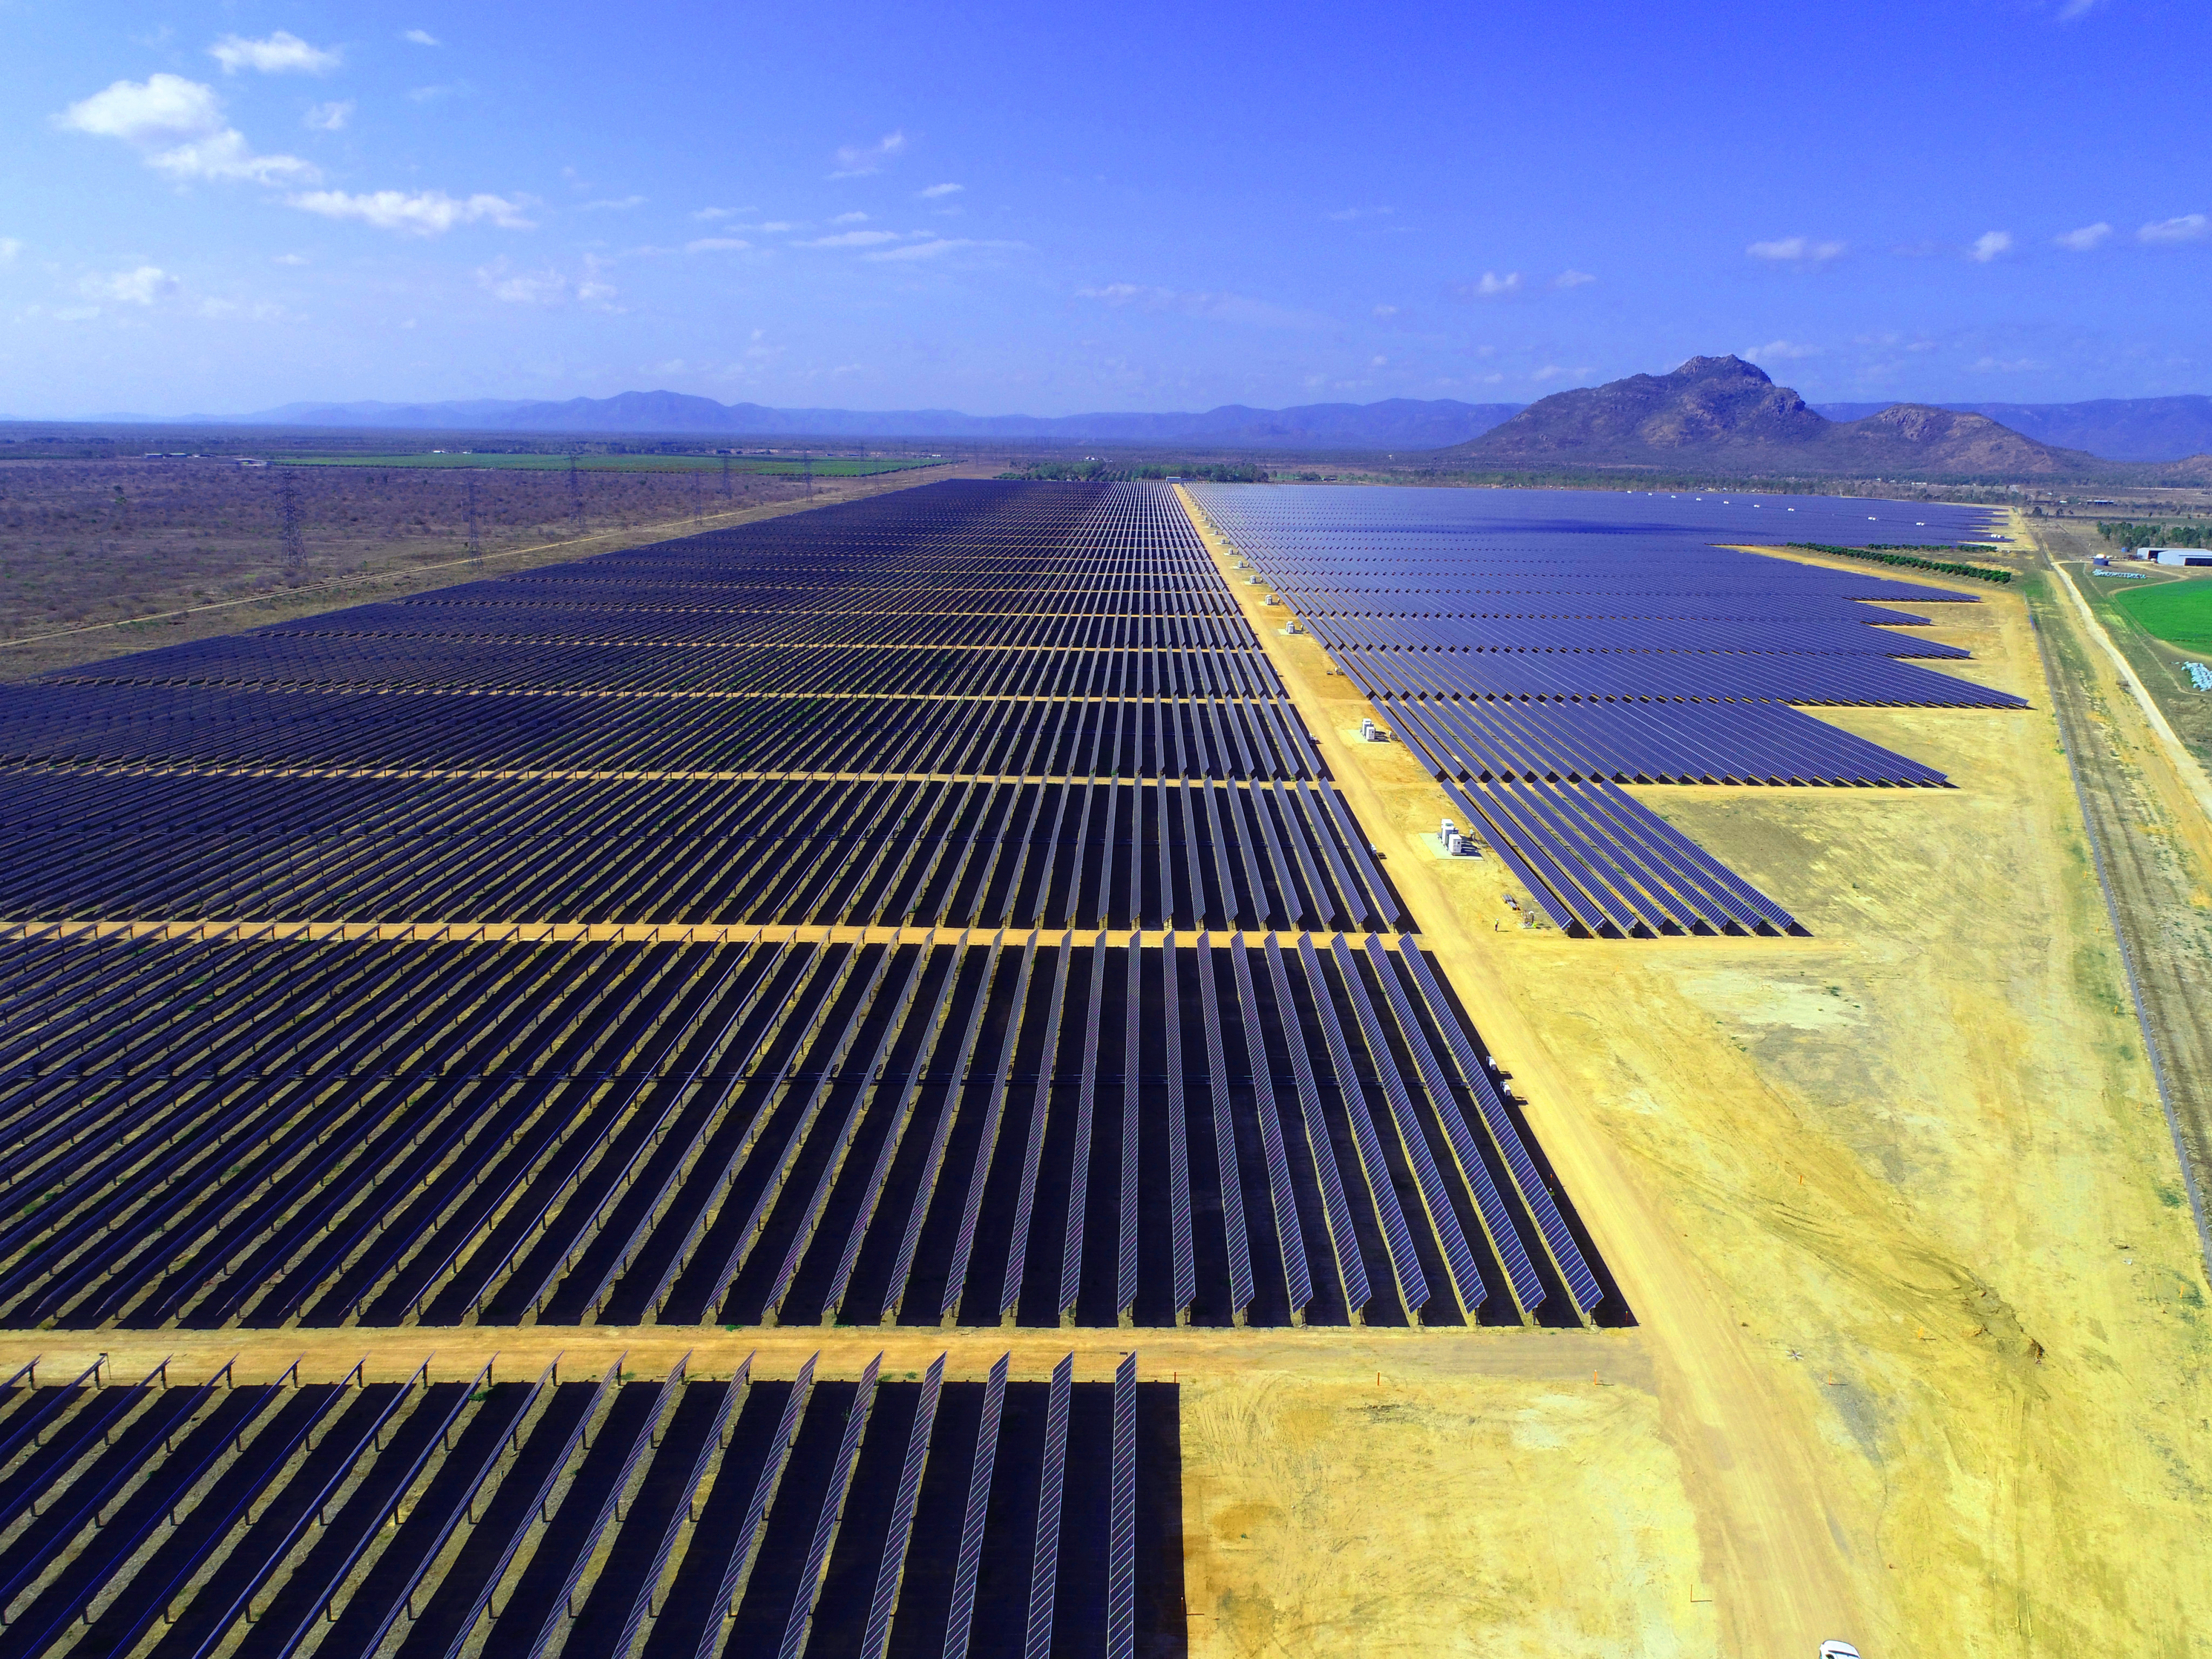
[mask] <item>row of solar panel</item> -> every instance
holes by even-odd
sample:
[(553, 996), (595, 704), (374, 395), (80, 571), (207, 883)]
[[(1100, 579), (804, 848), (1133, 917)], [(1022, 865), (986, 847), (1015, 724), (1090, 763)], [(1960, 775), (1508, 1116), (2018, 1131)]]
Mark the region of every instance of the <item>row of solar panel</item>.
[(1394, 727), (1439, 778), (1703, 784), (1945, 785), (1945, 775), (1786, 706), (1758, 702), (1524, 702), (1508, 699), (1410, 700), (1382, 702)]
[(1612, 583), (1577, 581), (1507, 592), (1485, 584), (1479, 589), (1411, 592), (1377, 586), (1343, 591), (1306, 586), (1297, 592), (1302, 614), (1323, 625), (1334, 618), (1376, 620), (1410, 619), (1508, 621), (1522, 618), (1548, 620), (1800, 623), (1851, 623), (1871, 626), (1929, 625), (1931, 617), (1826, 593), (1617, 592)]
[(1425, 652), (1741, 653), (1966, 659), (1972, 654), (1964, 648), (1848, 622), (1718, 620), (1687, 617), (1614, 619), (1416, 617), (1358, 618), (1340, 617), (1309, 619), (1314, 635), (1327, 647)]
[(28, 771), (0, 775), (0, 834), (50, 850), (0, 871), (0, 918), (282, 919), (895, 925), (924, 918), (943, 926), (1259, 927), (1389, 926), (1401, 911), (1332, 785), (1261, 781), (1250, 785), (721, 781), (141, 776)]
[(562, 693), (448, 695), (189, 687), (34, 684), (0, 693), (0, 765), (666, 773), (801, 773), (1106, 777), (1312, 778), (1322, 775), (1317, 751), (1287, 702), (1269, 699), (1181, 702), (951, 698), (704, 698)]
[(921, 574), (880, 568), (881, 559), (823, 574), (703, 568), (690, 578), (649, 579), (629, 574), (625, 565), (586, 576), (574, 565), (550, 567), (544, 572), (482, 580), (410, 598), (401, 603), (426, 610), (495, 605), (507, 607), (708, 613), (749, 611), (786, 599), (811, 612), (863, 613), (902, 607), (965, 613), (1016, 609), (1030, 614), (1235, 616), (1236, 609), (1209, 570), (1125, 572), (1110, 579), (1048, 568), (1017, 578), (976, 568)]
[(911, 608), (845, 614), (812, 611), (798, 603), (736, 612), (503, 605), (368, 605), (266, 631), (277, 637), (413, 636), (495, 641), (517, 644), (593, 643), (915, 647), (986, 647), (1024, 650), (1068, 647), (1115, 649), (1236, 648), (1250, 638), (1242, 625), (1212, 617), (1035, 615), (1018, 595), (1006, 610), (984, 614)]
[(1589, 1255), (1465, 1025), (1413, 944), (1186, 942), (1137, 948), (1032, 934), (957, 945), (289, 942), (262, 938), (22, 939), (0, 948), (9, 1036), (0, 1055), (0, 1325), (136, 1328), (507, 1322), (1334, 1323), (1577, 1319), (1607, 1297)]
[(2016, 696), (1882, 656), (1772, 656), (1743, 653), (1443, 653), (1344, 648), (1333, 654), (1370, 696), (1488, 698), (1745, 701), (1821, 705), (2010, 708), (2027, 706)]
[(195, 1386), (163, 1367), (141, 1382), (118, 1383), (98, 1365), (67, 1384), (36, 1386), (33, 1368), (17, 1372), (0, 1405), (0, 1523), (10, 1542), (0, 1568), (6, 1651), (26, 1658), (66, 1650), (185, 1659), (286, 1656), (672, 1659), (1004, 1656), (1180, 1647), (1184, 1620), (1176, 1389), (1138, 1381), (1133, 1354), (1109, 1382), (1074, 1382), (1071, 1355), (1044, 1381), (1009, 1382), (1010, 1355), (978, 1379), (947, 1380), (942, 1355), (921, 1375), (832, 1379), (811, 1358), (793, 1379), (756, 1378), (749, 1358), (726, 1380), (693, 1380), (684, 1360), (660, 1382), (629, 1381), (619, 1358), (595, 1382), (559, 1381), (556, 1361), (533, 1381), (429, 1381), (428, 1364), (403, 1382), (301, 1380), (297, 1365), (274, 1382), (233, 1382), (232, 1367)]
[(1024, 650), (951, 646), (929, 647), (740, 647), (536, 644), (520, 650), (514, 642), (408, 638), (375, 641), (248, 634), (113, 660), (51, 676), (48, 684), (374, 688), (381, 690), (537, 690), (724, 696), (1278, 696), (1281, 689), (1265, 656), (1256, 650)]

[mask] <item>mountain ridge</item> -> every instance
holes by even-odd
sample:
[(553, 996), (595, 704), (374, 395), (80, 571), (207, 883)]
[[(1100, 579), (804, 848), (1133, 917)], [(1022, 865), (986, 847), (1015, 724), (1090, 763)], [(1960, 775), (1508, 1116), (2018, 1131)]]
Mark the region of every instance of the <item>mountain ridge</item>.
[[(432, 402), (307, 400), (242, 414), (166, 416), (112, 411), (72, 418), (91, 423), (323, 427), (374, 430), (713, 434), (730, 437), (1022, 440), (1064, 443), (1207, 443), (1252, 448), (1328, 447), (1403, 451), (1453, 447), (1480, 439), (1529, 405), (1398, 398), (1368, 404), (1320, 404), (1272, 410), (1231, 404), (1200, 411), (1143, 413), (1105, 411), (1064, 416), (973, 416), (952, 410), (866, 410), (781, 408), (657, 391), (561, 400), (480, 398)], [(2084, 451), (2105, 460), (2157, 465), (2212, 453), (2212, 396), (2191, 394), (2147, 398), (2104, 398), (2059, 404), (1946, 401), (1924, 403), (1808, 401), (1806, 409), (1837, 425), (1850, 425), (1901, 406), (1981, 416), (2052, 448)]]
[(1231, 404), (1203, 411), (1151, 414), (1103, 412), (1062, 416), (973, 416), (949, 410), (861, 411), (829, 409), (778, 409), (748, 402), (726, 405), (711, 398), (661, 390), (555, 401), (479, 400), (421, 404), (300, 402), (242, 415), (185, 417), (223, 424), (319, 426), (386, 429), (696, 433), (735, 436), (1022, 439), (1063, 441), (1206, 442), (1261, 447), (1334, 445), (1352, 447), (1431, 449), (1463, 441), (1518, 412), (1519, 404), (1471, 404), (1450, 399), (1389, 399), (1370, 404), (1320, 404), (1272, 410)]
[(1474, 439), (1443, 452), (1476, 465), (1515, 468), (1692, 467), (1753, 473), (1803, 472), (1877, 477), (1899, 471), (1928, 475), (2033, 477), (2081, 476), (2108, 465), (2085, 451), (2057, 447), (2021, 434), (1985, 416), (1922, 404), (1897, 404), (1851, 422), (1832, 422), (1752, 363), (1727, 356), (1693, 357), (1664, 375), (1641, 374), (1552, 395)]

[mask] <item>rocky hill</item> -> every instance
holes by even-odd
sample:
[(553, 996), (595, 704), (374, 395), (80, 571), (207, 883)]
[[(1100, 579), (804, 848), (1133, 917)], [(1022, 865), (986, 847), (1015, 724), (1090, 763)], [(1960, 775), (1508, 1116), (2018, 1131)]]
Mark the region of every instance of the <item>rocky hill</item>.
[(1546, 398), (1478, 438), (1440, 453), (1473, 465), (1513, 469), (1649, 467), (1764, 473), (1827, 472), (1862, 476), (2034, 477), (2094, 474), (2101, 465), (2094, 456), (2039, 442), (1980, 415), (1916, 404), (1897, 404), (1854, 422), (1831, 422), (1754, 365), (1729, 356), (1692, 358), (1668, 374), (1640, 375)]

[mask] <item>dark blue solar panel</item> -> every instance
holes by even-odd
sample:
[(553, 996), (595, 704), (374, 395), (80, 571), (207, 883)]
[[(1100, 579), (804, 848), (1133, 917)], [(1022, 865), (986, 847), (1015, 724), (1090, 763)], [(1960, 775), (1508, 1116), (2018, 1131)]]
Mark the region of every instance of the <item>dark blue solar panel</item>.
[(1904, 659), (1967, 659), (1965, 647), (1908, 632), (1978, 597), (1969, 592), (1746, 550), (1784, 541), (1944, 544), (1988, 532), (1988, 510), (1844, 499), (1612, 492), (1323, 489), (1198, 485), (1191, 492), (1203, 511), (1441, 781), (1480, 786), (1454, 794), (1550, 920), (1574, 934), (1624, 937), (1685, 932), (1802, 933), (1790, 915), (1616, 788), (1639, 782), (1942, 786), (1942, 774), (1802, 714), (1793, 704), (2020, 708), (2021, 698)]

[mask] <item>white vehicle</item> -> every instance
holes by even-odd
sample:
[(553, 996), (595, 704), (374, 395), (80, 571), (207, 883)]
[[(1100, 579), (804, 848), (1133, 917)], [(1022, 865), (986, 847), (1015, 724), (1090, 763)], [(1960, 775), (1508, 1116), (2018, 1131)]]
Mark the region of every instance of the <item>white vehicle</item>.
[(1820, 1644), (1818, 1659), (1863, 1659), (1855, 1645), (1840, 1640), (1826, 1640)]

